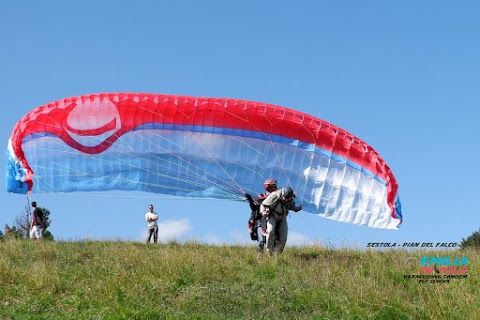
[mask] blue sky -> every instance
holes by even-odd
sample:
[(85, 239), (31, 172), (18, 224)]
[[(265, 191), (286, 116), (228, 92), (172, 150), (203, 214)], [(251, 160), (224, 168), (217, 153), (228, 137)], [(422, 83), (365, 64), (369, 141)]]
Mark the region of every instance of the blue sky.
[[(480, 227), (480, 214), (477, 203), (480, 175), (477, 165), (479, 157), (480, 135), (478, 129), (480, 93), (480, 27), (478, 2), (395, 1), (306, 1), (302, 3), (285, 1), (87, 1), (73, 3), (58, 1), (5, 1), (0, 4), (0, 64), (0, 100), (2, 112), (0, 138), (5, 148), (14, 125), (27, 113), (39, 105), (72, 96), (105, 92), (143, 92), (246, 99), (275, 104), (305, 112), (332, 123), (352, 133), (368, 143), (380, 153), (392, 170), (399, 183), (404, 222), (398, 231), (373, 229), (331, 221), (303, 212), (291, 215), (289, 245), (319, 243), (324, 245), (366, 247), (367, 242), (459, 242)], [(171, 240), (254, 245), (249, 239), (246, 225), (249, 215), (248, 203), (214, 200), (178, 200), (154, 194), (136, 193), (82, 194), (33, 194), (31, 198), (51, 211), (51, 232), (60, 240), (102, 239), (143, 240), (146, 227), (144, 217), (148, 204), (153, 203), (160, 215), (160, 234), (163, 241)], [(26, 196), (6, 193), (4, 173), (0, 178), (1, 225), (12, 224), (27, 204)], [(0, 167), (5, 168), (5, 157), (1, 157)]]

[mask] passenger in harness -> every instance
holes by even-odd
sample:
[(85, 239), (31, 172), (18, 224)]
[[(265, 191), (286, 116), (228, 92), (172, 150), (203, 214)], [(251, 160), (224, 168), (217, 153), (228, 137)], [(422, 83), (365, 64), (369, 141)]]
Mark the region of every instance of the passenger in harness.
[(263, 217), (267, 218), (267, 235), (266, 239), (267, 251), (269, 255), (282, 253), (286, 243), (288, 235), (288, 231), (287, 216), (290, 209), (296, 212), (302, 210), (302, 205), (297, 206), (294, 201), (295, 195), (293, 189), (289, 185), (279, 190), (273, 192), (264, 200), (260, 206), (260, 211)]
[(263, 254), (266, 241), (267, 229), (266, 223), (266, 219), (261, 215), (260, 210), (260, 206), (263, 201), (267, 198), (269, 194), (277, 190), (277, 181), (272, 178), (265, 180), (263, 185), (265, 190), (264, 194), (259, 194), (254, 200), (249, 193), (245, 194), (246, 199), (249, 201), (251, 211), (251, 215), (248, 221), (248, 228), (250, 233), (251, 241), (259, 241), (258, 248), (258, 253), (259, 255)]

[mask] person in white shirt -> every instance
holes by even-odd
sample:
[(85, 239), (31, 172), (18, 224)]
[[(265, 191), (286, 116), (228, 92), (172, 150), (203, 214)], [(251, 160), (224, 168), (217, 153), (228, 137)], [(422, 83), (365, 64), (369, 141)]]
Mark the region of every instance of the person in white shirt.
[(153, 236), (154, 243), (158, 243), (158, 224), (157, 226), (158, 214), (152, 210), (154, 209), (154, 208), (152, 204), (148, 204), (148, 211), (145, 216), (145, 218), (147, 222), (147, 226), (148, 226), (146, 242), (150, 244), (151, 240), (152, 236)]
[(269, 255), (282, 253), (287, 241), (288, 231), (287, 216), (290, 210), (297, 212), (302, 210), (302, 205), (296, 205), (294, 200), (295, 196), (293, 189), (289, 186), (286, 186), (279, 190), (274, 191), (268, 195), (266, 199), (261, 203), (260, 210), (261, 214), (267, 219), (267, 236), (266, 241), (267, 251)]

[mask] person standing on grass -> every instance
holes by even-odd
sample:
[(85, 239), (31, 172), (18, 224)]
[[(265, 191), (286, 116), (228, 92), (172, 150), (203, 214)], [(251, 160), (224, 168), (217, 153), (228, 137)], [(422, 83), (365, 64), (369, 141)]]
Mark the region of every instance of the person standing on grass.
[(34, 209), (31, 222), (29, 235), (31, 239), (35, 239), (39, 240), (43, 238), (43, 234), (45, 227), (46, 221), (45, 216), (41, 208), (37, 207), (37, 204), (34, 200), (31, 205)]
[(286, 244), (288, 233), (287, 215), (290, 209), (296, 212), (302, 210), (302, 205), (296, 205), (294, 201), (295, 195), (293, 190), (290, 186), (286, 186), (269, 194), (267, 198), (262, 203), (260, 207), (260, 212), (267, 220), (267, 239), (266, 237), (267, 253), (270, 255), (282, 253)]
[(270, 178), (265, 180), (263, 184), (265, 191), (263, 194), (259, 194), (254, 200), (250, 194), (246, 193), (245, 196), (249, 203), (251, 210), (251, 214), (250, 218), (248, 222), (248, 227), (250, 234), (251, 239), (258, 242), (258, 258), (262, 255), (264, 251), (264, 247), (266, 243), (267, 227), (265, 218), (261, 215), (260, 210), (260, 206), (263, 200), (267, 198), (269, 194), (277, 190), (277, 182), (274, 178)]
[(151, 242), (151, 238), (153, 237), (154, 243), (158, 243), (158, 227), (157, 222), (158, 218), (158, 214), (153, 210), (154, 208), (152, 204), (148, 204), (148, 211), (145, 216), (145, 218), (147, 222), (147, 227), (148, 227), (147, 231), (147, 235), (146, 242), (149, 243)]

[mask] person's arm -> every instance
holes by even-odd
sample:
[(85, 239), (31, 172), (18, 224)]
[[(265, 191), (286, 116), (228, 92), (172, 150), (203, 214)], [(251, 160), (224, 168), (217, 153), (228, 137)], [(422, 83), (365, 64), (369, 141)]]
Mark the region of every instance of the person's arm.
[(246, 193), (245, 194), (245, 198), (248, 200), (250, 208), (252, 212), (256, 210), (257, 208), (257, 207), (253, 199), (250, 194)]
[(301, 203), (300, 205), (296, 206), (295, 204), (292, 209), (292, 210), (296, 212), (300, 211), (300, 209), (301, 211), (303, 207)]
[(301, 210), (302, 210), (303, 206), (300, 204), (301, 205), (297, 205), (296, 206), (295, 201), (292, 200), (290, 204), (289, 202), (288, 208), (289, 210), (293, 210), (293, 211), (297, 212)]
[(270, 208), (274, 207), (279, 199), (278, 195), (276, 193), (272, 193), (267, 196), (267, 197), (262, 203), (261, 205), (260, 212), (263, 215), (261, 216), (267, 217), (270, 213)]
[(270, 193), (265, 199), (260, 206), (260, 214), (264, 217), (268, 217), (270, 214), (270, 208), (274, 206), (277, 202), (278, 200), (278, 195), (274, 193)]
[(279, 202), (279, 197), (277, 193), (272, 193), (267, 196), (267, 198), (261, 203), (266, 207), (274, 207), (278, 200)]

